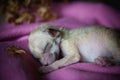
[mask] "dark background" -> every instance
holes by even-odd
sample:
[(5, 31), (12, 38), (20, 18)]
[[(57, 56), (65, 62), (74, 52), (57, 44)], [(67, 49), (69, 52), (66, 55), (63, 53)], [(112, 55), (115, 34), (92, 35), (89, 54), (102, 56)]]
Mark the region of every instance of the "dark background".
[[(112, 7), (120, 10), (120, 0), (68, 0), (71, 2), (72, 1), (76, 1), (89, 2), (101, 2), (106, 4), (112, 6)], [(54, 0), (52, 1), (60, 2), (63, 0)]]

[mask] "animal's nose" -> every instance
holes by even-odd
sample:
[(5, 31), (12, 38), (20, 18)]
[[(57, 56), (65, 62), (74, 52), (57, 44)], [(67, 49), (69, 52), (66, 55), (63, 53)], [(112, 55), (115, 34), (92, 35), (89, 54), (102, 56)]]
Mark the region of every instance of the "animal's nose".
[(45, 62), (41, 64), (44, 66), (48, 66), (49, 65), (48, 62)]
[(48, 63), (47, 63), (45, 64), (44, 65), (44, 66), (48, 66)]

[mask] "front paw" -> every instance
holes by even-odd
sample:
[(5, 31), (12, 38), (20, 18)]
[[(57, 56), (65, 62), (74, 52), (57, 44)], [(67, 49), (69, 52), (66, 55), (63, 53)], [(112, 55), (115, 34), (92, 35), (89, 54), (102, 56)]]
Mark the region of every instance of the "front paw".
[(42, 73), (48, 73), (55, 70), (56, 69), (50, 66), (43, 66), (39, 68), (39, 72)]

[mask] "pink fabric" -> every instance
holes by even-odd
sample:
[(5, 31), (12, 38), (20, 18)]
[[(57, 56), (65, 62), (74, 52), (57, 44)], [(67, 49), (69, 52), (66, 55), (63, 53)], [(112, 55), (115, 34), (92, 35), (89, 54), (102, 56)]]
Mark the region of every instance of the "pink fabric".
[[(29, 24), (25, 24), (18, 26), (17, 26), (13, 24), (3, 23), (0, 27), (0, 80), (120, 80), (120, 66), (102, 67), (98, 66), (94, 64), (88, 63), (77, 63), (60, 69), (52, 72), (48, 74), (39, 74), (38, 70), (37, 70), (40, 65), (38, 61), (30, 54), (28, 47), (28, 38), (29, 34), (34, 28), (38, 27), (41, 23), (35, 22), (37, 23)], [(117, 11), (111, 8), (110, 7), (100, 3), (72, 3), (68, 4), (55, 4), (53, 8), (55, 11), (59, 13), (60, 18), (54, 21), (47, 23), (54, 25), (70, 28), (74, 28), (87, 26), (96, 25), (104, 25), (113, 28), (120, 28), (120, 22), (119, 24), (120, 18), (120, 13)], [(25, 49), (27, 52), (27, 54), (23, 55), (8, 55), (6, 49), (11, 46), (13, 46), (13, 45), (17, 46), (19, 48)]]

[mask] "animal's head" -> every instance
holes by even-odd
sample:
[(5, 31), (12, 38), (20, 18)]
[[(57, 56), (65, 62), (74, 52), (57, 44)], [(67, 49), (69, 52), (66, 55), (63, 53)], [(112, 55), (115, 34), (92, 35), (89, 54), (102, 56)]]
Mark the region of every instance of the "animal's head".
[(32, 39), (34, 40), (30, 40), (32, 44), (31, 47), (35, 47), (31, 49), (34, 49), (32, 52), (34, 56), (37, 56), (35, 57), (39, 58), (40, 63), (43, 65), (48, 65), (56, 61), (59, 57), (60, 48), (59, 44), (60, 46), (61, 36), (61, 31), (56, 28), (57, 29), (50, 27), (45, 27), (47, 28), (43, 27), (45, 28), (37, 28), (37, 30), (33, 32), (31, 39)]

